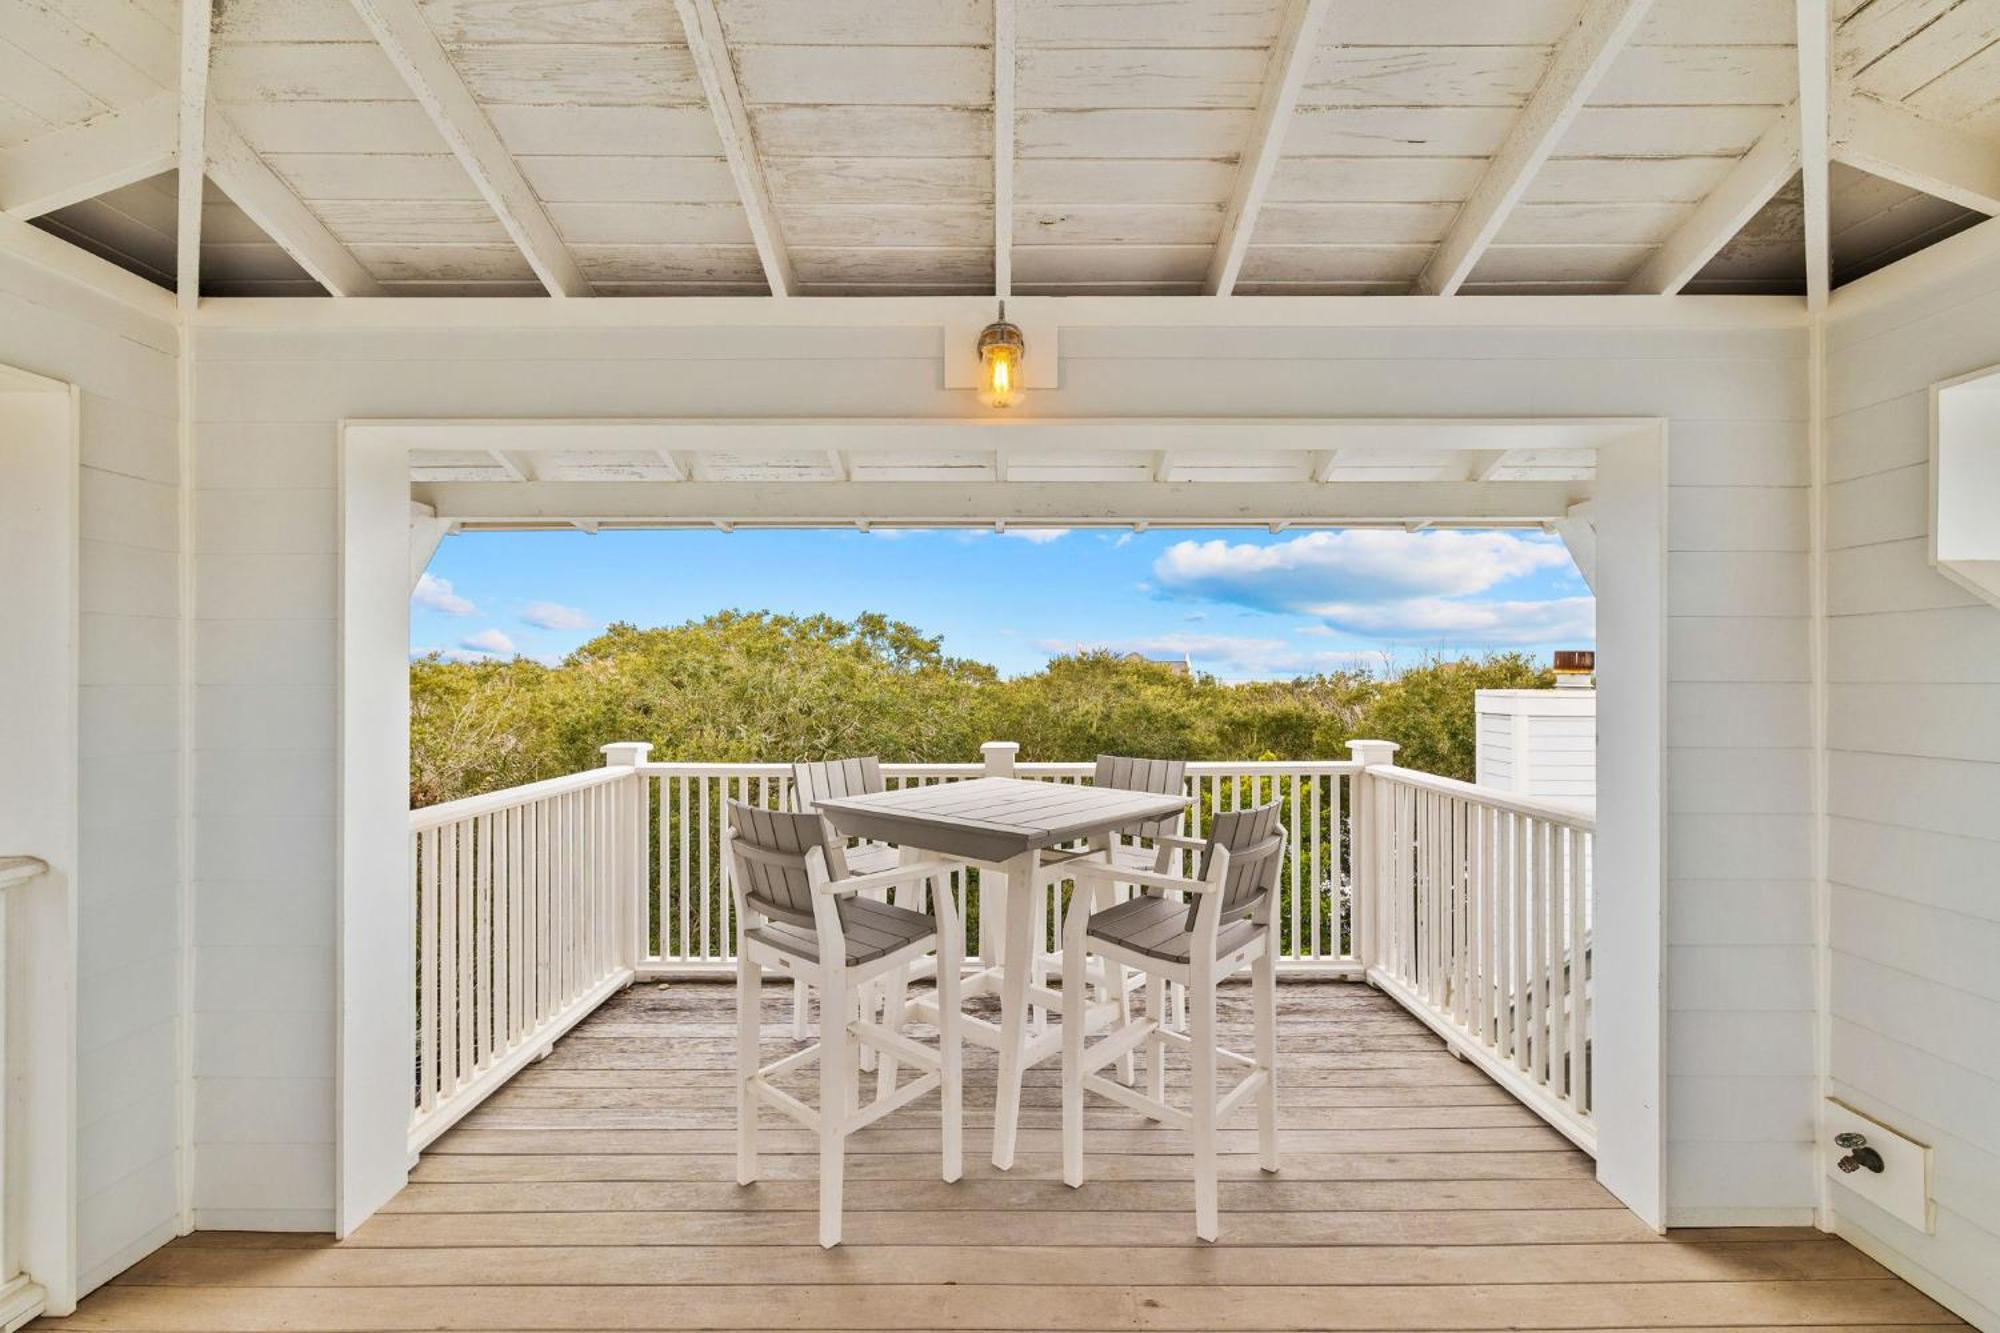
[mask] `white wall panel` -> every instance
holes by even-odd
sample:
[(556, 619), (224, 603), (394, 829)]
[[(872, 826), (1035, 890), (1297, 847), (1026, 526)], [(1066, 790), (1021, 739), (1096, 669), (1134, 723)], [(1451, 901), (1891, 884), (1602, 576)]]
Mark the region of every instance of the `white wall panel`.
[(1933, 1146), (1937, 1232), (1926, 1236), (1874, 1209), (1834, 1180), (1831, 1197), (1841, 1230), (1986, 1326), (2000, 1326), (2000, 1121), (2000, 995), (1992, 963), (2000, 946), (2000, 804), (2000, 610), (1978, 603), (1930, 568), (1927, 551), (1929, 384), (2000, 361), (2000, 266), (1988, 260), (1843, 319), (1837, 303), (1830, 333), (1827, 522), (1828, 674), (1831, 1093)]
[(58, 277), (0, 258), (0, 363), (80, 386), (81, 654), (79, 665), (78, 1086), (78, 1269), (85, 1291), (174, 1234), (178, 1226), (180, 979), (180, 837), (179, 443), (176, 424), (175, 339), (172, 328)]

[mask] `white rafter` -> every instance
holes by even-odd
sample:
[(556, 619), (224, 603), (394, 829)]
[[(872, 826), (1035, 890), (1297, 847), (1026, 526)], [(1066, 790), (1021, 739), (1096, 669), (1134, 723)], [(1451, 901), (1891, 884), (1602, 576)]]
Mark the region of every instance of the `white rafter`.
[(1234, 290), (1269, 184), (1282, 151), (1284, 137), (1300, 92), (1318, 48), (1318, 34), (1331, 7), (1331, 0), (1289, 0), (1281, 29), (1270, 56), (1257, 114), (1248, 148), (1240, 162), (1234, 189), (1222, 220), (1221, 231), (1203, 289), (1209, 295), (1228, 295)]
[(1797, 106), (1788, 107), (1777, 121), (1653, 254), (1625, 288), (1632, 294), (1677, 294), (1798, 170), (1800, 158)]
[(1450, 296), (1463, 284), (1543, 164), (1560, 141), (1650, 7), (1651, 0), (1586, 0), (1582, 13), (1554, 51), (1545, 74), (1417, 280), (1418, 292)]
[(191, 318), (198, 304), (201, 232), (205, 175), (201, 169), (185, 169), (186, 165), (205, 163), (207, 106), (212, 20), (212, 0), (182, 0), (178, 84), (178, 159), (184, 169), (179, 172), (177, 188), (176, 283), (178, 303), (184, 320)]
[(379, 282), (298, 198), (289, 185), (274, 173), (224, 116), (211, 110), (206, 128), (208, 173), (237, 206), (329, 292), (336, 296), (376, 296), (385, 293)]
[(352, 0), (353, 6), (429, 116), (546, 289), (554, 296), (590, 296), (590, 285), (549, 216), (413, 0)]
[(777, 221), (734, 66), (728, 52), (725, 33), (714, 0), (675, 0), (675, 6), (745, 213), (772, 296), (790, 296), (797, 286), (788, 250)]
[(0, 154), (0, 213), (19, 218), (33, 218), (167, 171), (175, 164), (179, 121), (177, 93), (165, 91), (145, 101), (77, 127), (44, 135)]
[(993, 81), (993, 152), (994, 156), (995, 294), (1002, 299), (1011, 295), (1015, 140), (1016, 24), (1016, 0), (994, 0)]
[(2000, 142), (1862, 95), (1842, 98), (1835, 108), (1832, 157), (1856, 168), (1988, 215), (2000, 214)]
[(1829, 182), (1831, 62), (1831, 17), (1829, 0), (1797, 0), (1798, 110), (1808, 308), (1813, 314), (1823, 311), (1829, 299), (1831, 286)]

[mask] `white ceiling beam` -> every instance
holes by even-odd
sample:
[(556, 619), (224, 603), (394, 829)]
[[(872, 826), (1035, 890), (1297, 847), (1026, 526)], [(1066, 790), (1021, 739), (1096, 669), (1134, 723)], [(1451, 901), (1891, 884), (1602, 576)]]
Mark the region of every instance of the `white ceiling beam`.
[(1331, 7), (1331, 0), (1288, 0), (1280, 32), (1271, 52), (1248, 150), (1241, 158), (1234, 188), (1222, 221), (1221, 231), (1203, 287), (1207, 295), (1230, 295), (1234, 290), (1299, 94), (1318, 49), (1318, 34)]
[(1322, 451), (1316, 455), (1311, 466), (1311, 479), (1316, 483), (1326, 483), (1331, 481), (1333, 472), (1339, 464), (1341, 451), (1336, 449)]
[(346, 297), (384, 295), (382, 286), (249, 145), (224, 115), (211, 110), (206, 127), (208, 173), (237, 206), (331, 294)]
[(1815, 315), (1825, 310), (1831, 292), (1830, 213), (1829, 197), (1831, 60), (1831, 16), (1829, 0), (1797, 0), (1798, 108), (1805, 244), (1807, 309)]
[(1988, 215), (2000, 215), (2000, 142), (1862, 95), (1841, 98), (1835, 107), (1831, 152), (1834, 158), (1856, 168)]
[(1503, 465), (1509, 453), (1507, 449), (1470, 451), (1465, 455), (1463, 473), (1465, 481), (1489, 482)]
[(351, 0), (354, 7), (549, 293), (555, 296), (589, 296), (592, 288), (551, 219), (413, 0)]
[(715, 0), (675, 0), (675, 6), (743, 207), (772, 296), (793, 295), (797, 282), (774, 208)]
[(417, 482), (412, 496), (433, 505), (437, 515), (470, 524), (565, 524), (579, 519), (646, 524), (807, 523), (846, 525), (856, 522), (1014, 524), (1018, 526), (1133, 525), (1136, 514), (1156, 523), (1206, 522), (1261, 527), (1274, 523), (1333, 526), (1344, 522), (1538, 525), (1566, 515), (1572, 505), (1589, 497), (1589, 483), (1536, 482), (1352, 482), (1305, 489), (1294, 482), (1242, 483), (846, 482), (618, 482)]
[(171, 323), (178, 317), (175, 297), (151, 281), (88, 252), (29, 222), (0, 215), (0, 253), (88, 288), (150, 318)]
[(1798, 108), (1787, 107), (1780, 118), (1663, 243), (1627, 284), (1628, 294), (1676, 295), (1733, 238), (1798, 170), (1800, 155)]
[[(206, 162), (207, 100), (212, 29), (212, 0), (182, 0), (179, 57), (177, 156), (182, 165)], [(184, 321), (191, 317), (198, 305), (201, 233), (205, 175), (201, 169), (182, 169), (177, 176), (176, 300)]]
[(167, 90), (143, 102), (71, 129), (46, 134), (0, 154), (0, 213), (25, 220), (172, 170), (176, 159), (179, 122), (177, 93)]
[(1417, 290), (1422, 294), (1451, 295), (1464, 283), (1532, 181), (1607, 72), (1649, 8), (1652, 0), (1586, 0), (1583, 10), (1553, 52), (1546, 72), (1417, 280)]
[(993, 81), (993, 122), (995, 249), (995, 293), (1003, 299), (1011, 295), (1016, 104), (1016, 0), (994, 0)]

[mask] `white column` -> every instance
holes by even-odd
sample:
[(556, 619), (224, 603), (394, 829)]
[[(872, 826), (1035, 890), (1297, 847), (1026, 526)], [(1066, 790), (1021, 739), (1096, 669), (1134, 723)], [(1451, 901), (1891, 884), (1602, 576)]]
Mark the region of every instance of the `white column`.
[(1018, 743), (1009, 741), (990, 741), (982, 744), (981, 751), (985, 777), (1013, 777), (1016, 758), (1020, 747)]
[(1363, 766), (1363, 771), (1355, 774), (1350, 827), (1350, 859), (1356, 957), (1365, 969), (1378, 965), (1377, 923), (1381, 912), (1383, 839), (1386, 835), (1387, 809), (1382, 803), (1378, 786), (1368, 769), (1391, 765), (1400, 745), (1380, 740), (1355, 740), (1347, 743), (1353, 761)]

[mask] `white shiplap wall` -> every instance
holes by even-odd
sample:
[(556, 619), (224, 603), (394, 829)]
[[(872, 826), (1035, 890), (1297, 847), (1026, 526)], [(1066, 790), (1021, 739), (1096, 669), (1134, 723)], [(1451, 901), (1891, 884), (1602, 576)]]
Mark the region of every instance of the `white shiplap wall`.
[(79, 386), (81, 420), (81, 528), (78, 945), (78, 1261), (81, 1290), (93, 1287), (175, 1234), (179, 1217), (180, 801), (180, 468), (173, 328), (69, 281), (0, 257), (0, 362)]
[[(1814, 1200), (1809, 1151), (1815, 1095), (1808, 736), (1805, 400), (1802, 332), (1406, 327), (1365, 329), (1065, 330), (1062, 390), (1034, 395), (1028, 410), (1047, 414), (1657, 414), (1671, 417), (1670, 700), (1669, 1204), (1675, 1219), (1801, 1220)], [(341, 417), (524, 415), (960, 415), (966, 396), (941, 390), (935, 330), (608, 330), (510, 330), (504, 306), (484, 307), (465, 332), (209, 330), (200, 338), (198, 664), (203, 725), (198, 815), (200, 919), (217, 923), (201, 937), (198, 1199), (204, 1223), (262, 1218), (325, 1225), (333, 1169), (325, 1107), (331, 1080), (335, 430)]]
[(1829, 689), (1830, 1094), (1935, 1147), (1936, 1235), (1919, 1235), (1835, 1183), (1831, 1200), (1843, 1233), (1900, 1256), (1931, 1289), (1987, 1328), (2000, 1323), (2000, 1034), (2000, 742), (2000, 614), (1928, 566), (1929, 384), (2000, 362), (2000, 257), (1844, 319), (1837, 305), (1829, 337), (1829, 416), (1826, 503)]

